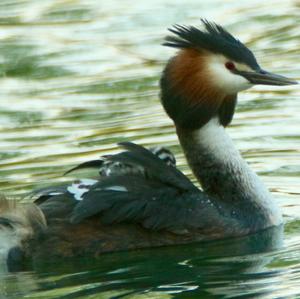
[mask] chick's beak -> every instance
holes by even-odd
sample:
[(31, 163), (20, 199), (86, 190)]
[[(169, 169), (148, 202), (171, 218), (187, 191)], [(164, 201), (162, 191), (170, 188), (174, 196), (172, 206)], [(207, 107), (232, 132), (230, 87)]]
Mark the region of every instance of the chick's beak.
[(251, 72), (245, 71), (236, 71), (237, 74), (242, 76), (246, 78), (250, 83), (258, 85), (271, 85), (282, 86), (289, 85), (298, 84), (298, 82), (290, 79), (283, 76), (267, 72), (267, 71), (260, 69), (256, 70), (258, 71), (249, 71)]

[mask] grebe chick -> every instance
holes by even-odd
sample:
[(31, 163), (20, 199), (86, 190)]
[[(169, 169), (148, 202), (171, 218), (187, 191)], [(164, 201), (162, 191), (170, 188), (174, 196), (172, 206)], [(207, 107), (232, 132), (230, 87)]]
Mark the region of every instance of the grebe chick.
[[(180, 142), (188, 162), (202, 189), (197, 188), (185, 175), (176, 168), (174, 156), (165, 149), (147, 149), (134, 143), (126, 142), (119, 144), (126, 150), (120, 153), (84, 163), (72, 170), (88, 167), (99, 167), (99, 178), (91, 180), (79, 180), (70, 185), (48, 188), (36, 193), (34, 207), (40, 212), (30, 213), (35, 221), (18, 221), (18, 225), (14, 225), (14, 217), (20, 209), (2, 209), (0, 216), (0, 234), (8, 230), (13, 234), (20, 236), (18, 241), (8, 238), (6, 243), (7, 261), (9, 265), (20, 263), (20, 257), (36, 259), (54, 257), (68, 257), (90, 255), (97, 256), (104, 252), (108, 252), (226, 238), (240, 236), (282, 224), (282, 216), (270, 193), (258, 177), (249, 167), (233, 144), (224, 128), (231, 123), (239, 92), (258, 84), (283, 86), (297, 83), (294, 81), (262, 70), (252, 52), (243, 44), (222, 27), (214, 23), (202, 20), (204, 26), (202, 30), (195, 27), (177, 25), (170, 29), (173, 35), (167, 36), (164, 45), (179, 49), (174, 57), (169, 60), (163, 72), (160, 83), (162, 104), (166, 112), (174, 122)], [(22, 235), (18, 234), (20, 229), (28, 232)], [(1, 205), (7, 205), (7, 201), (2, 200)]]

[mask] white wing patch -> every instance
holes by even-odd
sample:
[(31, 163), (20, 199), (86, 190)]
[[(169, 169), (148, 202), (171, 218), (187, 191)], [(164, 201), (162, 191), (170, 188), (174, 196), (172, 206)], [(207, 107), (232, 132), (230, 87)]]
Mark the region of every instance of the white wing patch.
[(47, 195), (54, 196), (65, 194), (62, 192), (54, 191), (55, 192), (51, 192)]
[(126, 188), (123, 186), (112, 186), (108, 187), (102, 190), (110, 190), (115, 191), (126, 192), (128, 191), (127, 188)]
[(90, 190), (90, 187), (98, 182), (97, 180), (89, 179), (80, 179), (82, 180), (78, 180), (74, 181), (72, 185), (67, 188), (67, 191), (72, 194), (73, 194), (75, 199), (79, 201), (80, 201), (84, 198), (81, 197), (87, 192)]

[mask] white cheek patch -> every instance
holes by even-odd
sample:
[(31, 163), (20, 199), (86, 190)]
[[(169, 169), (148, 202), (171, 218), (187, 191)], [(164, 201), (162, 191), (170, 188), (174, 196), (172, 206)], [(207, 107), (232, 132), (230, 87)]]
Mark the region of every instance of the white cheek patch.
[(79, 201), (80, 201), (84, 198), (81, 197), (87, 192), (90, 190), (90, 187), (98, 182), (97, 180), (87, 179), (80, 179), (82, 180), (77, 180), (70, 186), (67, 189), (68, 192), (74, 195), (74, 198)]
[[(221, 55), (211, 55), (207, 65), (209, 72), (209, 80), (220, 89), (229, 94), (236, 93), (247, 89), (253, 86), (247, 79), (239, 75), (231, 73), (227, 68), (226, 70), (225, 63), (229, 60)], [(236, 68), (241, 69), (247, 67), (245, 66), (239, 66)]]

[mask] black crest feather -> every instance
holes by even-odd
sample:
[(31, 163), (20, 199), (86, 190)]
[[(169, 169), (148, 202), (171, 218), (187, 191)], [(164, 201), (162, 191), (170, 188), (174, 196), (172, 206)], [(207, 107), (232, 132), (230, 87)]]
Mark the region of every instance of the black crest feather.
[(252, 68), (255, 69), (259, 67), (257, 62), (252, 52), (241, 42), (230, 34), (228, 31), (218, 24), (202, 19), (201, 20), (206, 30), (201, 30), (193, 26), (174, 25), (169, 31), (176, 35), (166, 37), (163, 45), (176, 48), (193, 48), (201, 50), (202, 49), (215, 53), (221, 54), (235, 61), (247, 64)]

